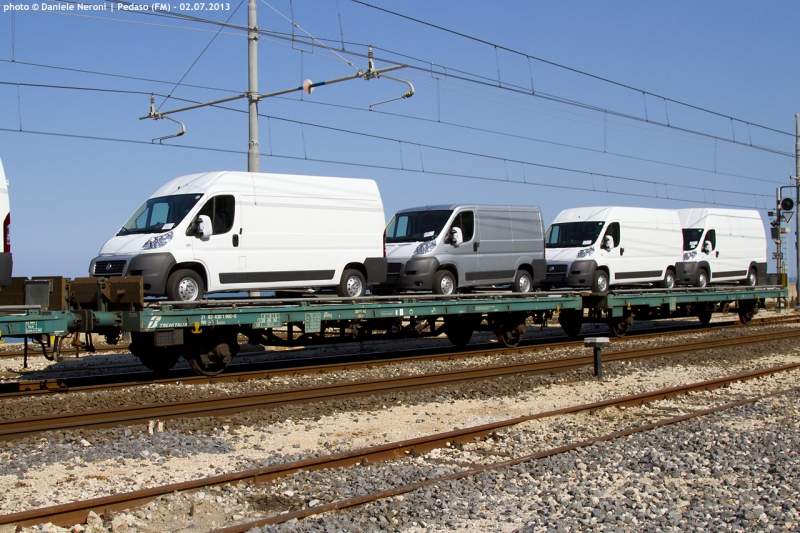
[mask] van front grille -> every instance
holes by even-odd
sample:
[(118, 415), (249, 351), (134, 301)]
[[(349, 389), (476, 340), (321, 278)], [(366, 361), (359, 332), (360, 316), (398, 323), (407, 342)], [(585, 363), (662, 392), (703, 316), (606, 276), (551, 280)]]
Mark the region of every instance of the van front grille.
[(548, 265), (547, 268), (547, 274), (549, 274), (566, 273), (567, 269), (567, 265), (565, 264), (557, 264), (553, 265)]
[(126, 260), (113, 260), (109, 261), (98, 261), (95, 263), (93, 275), (99, 277), (122, 276), (126, 264)]
[(388, 263), (387, 266), (387, 275), (397, 275), (401, 272), (402, 263)]

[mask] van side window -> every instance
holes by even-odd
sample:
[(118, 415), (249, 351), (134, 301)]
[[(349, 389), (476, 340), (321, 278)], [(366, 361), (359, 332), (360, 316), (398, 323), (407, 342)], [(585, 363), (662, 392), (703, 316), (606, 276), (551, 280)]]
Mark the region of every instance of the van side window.
[(711, 246), (711, 250), (714, 250), (716, 247), (716, 240), (715, 231), (716, 230), (712, 229), (707, 231), (705, 236), (703, 240), (703, 246), (705, 246), (705, 242), (710, 242)]
[(198, 216), (205, 215), (212, 220), (213, 235), (228, 233), (233, 225), (235, 210), (235, 203), (233, 195), (219, 195), (208, 200), (198, 213)]
[(451, 228), (456, 227), (460, 228), (462, 233), (463, 242), (468, 242), (474, 237), (474, 213), (471, 211), (461, 211), (454, 219)]
[(619, 223), (615, 222), (609, 225), (602, 239), (601, 244), (605, 242), (606, 236), (612, 236), (614, 243), (614, 249), (620, 245), (620, 227)]

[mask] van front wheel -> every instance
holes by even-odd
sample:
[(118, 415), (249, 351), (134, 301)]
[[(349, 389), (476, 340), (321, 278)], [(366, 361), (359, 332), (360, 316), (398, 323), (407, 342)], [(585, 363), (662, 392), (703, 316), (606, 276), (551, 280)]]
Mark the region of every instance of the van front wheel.
[(366, 288), (366, 282), (364, 276), (358, 270), (350, 269), (343, 273), (340, 284), (337, 287), (337, 295), (341, 297), (359, 297), (364, 296)]
[(203, 281), (199, 274), (192, 270), (186, 269), (182, 269), (173, 273), (168, 279), (166, 289), (166, 295), (170, 301), (174, 301), (191, 302), (200, 300), (204, 296), (205, 289)]
[(605, 294), (608, 292), (609, 284), (608, 275), (605, 271), (601, 270), (596, 270), (594, 275), (593, 282), (591, 288), (591, 292), (598, 294)]
[(456, 293), (456, 282), (455, 278), (451, 272), (447, 270), (440, 270), (435, 274), (432, 289), (434, 294), (449, 295)]

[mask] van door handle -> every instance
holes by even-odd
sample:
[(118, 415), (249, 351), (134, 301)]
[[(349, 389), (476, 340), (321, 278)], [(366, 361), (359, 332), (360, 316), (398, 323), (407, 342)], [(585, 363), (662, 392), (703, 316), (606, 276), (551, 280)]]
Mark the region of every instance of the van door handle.
[(234, 247), (238, 247), (239, 243), (239, 235), (235, 234), (232, 237), (232, 243)]
[(716, 256), (718, 259), (719, 255), (719, 253), (717, 250), (716, 252)]
[(476, 241), (473, 245), (473, 251), (477, 252), (479, 248), (479, 245), (480, 243)]
[(624, 255), (624, 248), (620, 248), (620, 254), (621, 256)]

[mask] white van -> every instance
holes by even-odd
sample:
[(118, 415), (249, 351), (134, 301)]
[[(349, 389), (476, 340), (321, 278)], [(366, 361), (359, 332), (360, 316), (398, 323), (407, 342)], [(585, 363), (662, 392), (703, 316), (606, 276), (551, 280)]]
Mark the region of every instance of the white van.
[(678, 266), (678, 283), (703, 287), (715, 282), (736, 282), (748, 286), (754, 286), (766, 279), (767, 262), (766, 257), (767, 244), (764, 226), (760, 214), (754, 210), (743, 210), (707, 208), (677, 209), (683, 230), (684, 242), (684, 262)]
[(0, 218), (3, 222), (2, 228), (3, 250), (0, 254), (0, 287), (4, 287), (11, 284), (12, 270), (13, 263), (12, 259), (10, 235), (10, 207), (8, 185), (2, 164), (0, 160)]
[(413, 208), (399, 211), (388, 224), (385, 237), (388, 264), (387, 281), (377, 289), (386, 290), (417, 290), (432, 291), (437, 294), (453, 294), (460, 288), (510, 284), (514, 292), (529, 292), (544, 279), (545, 264), (542, 215), (539, 207), (464, 205), (448, 204)]
[(680, 221), (676, 212), (672, 210), (625, 207), (584, 207), (564, 210), (554, 220), (546, 234), (547, 266), (546, 286), (573, 287), (590, 287), (594, 293), (605, 294), (610, 286), (649, 283), (654, 283), (663, 288), (674, 288), (676, 277), (676, 266), (683, 258), (683, 241)]
[(382, 201), (376, 184), (373, 180), (238, 172), (212, 172), (176, 178), (158, 189), (102, 248), (99, 255), (90, 262), (90, 275), (99, 277), (118, 276), (143, 276), (145, 295), (164, 296), (173, 301), (192, 301), (200, 299), (206, 292), (268, 290), (304, 287), (336, 287), (340, 296), (363, 296), (367, 285), (384, 281), (386, 273), (383, 238), (384, 220)]

